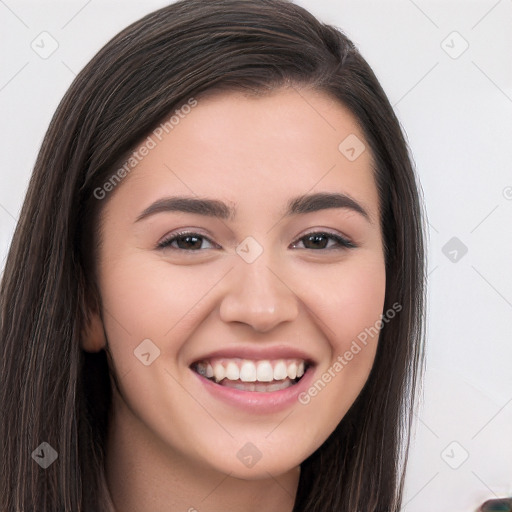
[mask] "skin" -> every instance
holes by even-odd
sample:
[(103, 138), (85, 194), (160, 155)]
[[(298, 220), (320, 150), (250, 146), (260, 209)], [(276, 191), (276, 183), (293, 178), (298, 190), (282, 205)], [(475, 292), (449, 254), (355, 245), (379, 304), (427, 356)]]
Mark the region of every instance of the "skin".
[[(289, 88), (256, 98), (228, 91), (197, 99), (199, 104), (166, 135), (106, 199), (102, 216), (102, 245), (98, 255), (98, 285), (102, 300), (102, 314), (94, 315), (82, 342), (84, 350), (95, 351), (109, 347), (119, 388), (114, 387), (112, 419), (108, 439), (106, 469), (108, 485), (117, 511), (183, 511), (218, 512), (227, 510), (280, 512), (292, 510), (302, 462), (327, 439), (361, 391), (374, 361), (378, 338), (374, 338), (306, 405), (297, 402), (278, 413), (254, 414), (219, 401), (208, 394), (188, 366), (198, 357), (221, 348), (243, 346), (272, 347), (281, 344), (298, 347), (315, 357), (315, 381), (346, 352), (357, 335), (375, 323), (383, 312), (386, 276), (377, 192), (369, 149), (350, 162), (337, 148), (350, 133), (365, 141), (353, 116), (343, 105), (321, 92)], [(224, 220), (190, 213), (162, 212), (136, 222), (138, 215), (158, 198), (176, 195), (199, 196), (221, 200), (238, 209), (234, 219)], [(348, 208), (331, 208), (285, 218), (282, 213), (290, 197), (318, 192), (339, 192), (350, 196), (366, 210), (370, 219)], [(161, 239), (182, 229), (200, 234), (199, 249), (156, 248)], [(327, 237), (328, 248), (313, 248), (304, 235), (326, 231), (344, 236), (357, 246), (346, 249)], [(264, 250), (254, 262), (248, 264), (235, 250), (247, 236), (252, 236)], [(150, 338), (161, 354), (147, 367), (133, 353), (142, 340)], [(263, 456), (251, 469), (242, 464), (236, 453), (248, 442), (252, 442)]]

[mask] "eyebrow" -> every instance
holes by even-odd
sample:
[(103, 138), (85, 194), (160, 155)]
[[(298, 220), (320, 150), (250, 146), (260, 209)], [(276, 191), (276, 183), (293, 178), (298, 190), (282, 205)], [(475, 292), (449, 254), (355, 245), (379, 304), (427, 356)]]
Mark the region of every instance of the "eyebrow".
[[(174, 211), (195, 214), (227, 220), (233, 220), (236, 214), (236, 208), (232, 207), (221, 201), (213, 199), (183, 196), (161, 198), (149, 206), (137, 217), (136, 222), (158, 213)], [(300, 214), (305, 214), (331, 208), (338, 208), (351, 210), (363, 216), (368, 222), (372, 222), (369, 214), (359, 203), (347, 195), (339, 193), (317, 193), (302, 195), (289, 200), (283, 216), (287, 217)]]

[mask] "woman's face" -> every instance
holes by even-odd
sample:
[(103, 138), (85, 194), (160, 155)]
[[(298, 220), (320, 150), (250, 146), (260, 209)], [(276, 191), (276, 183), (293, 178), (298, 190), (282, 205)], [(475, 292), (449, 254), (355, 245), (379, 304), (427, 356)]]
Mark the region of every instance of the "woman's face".
[(385, 291), (385, 268), (377, 191), (370, 152), (355, 121), (347, 109), (323, 93), (285, 89), (257, 98), (226, 91), (191, 103), (179, 111), (167, 126), (158, 128), (138, 147), (140, 160), (107, 197), (102, 217), (101, 246), (98, 263), (103, 325), (121, 394), (114, 394), (115, 424), (125, 426), (139, 442), (176, 461), (246, 479), (262, 478), (292, 470), (320, 446), (339, 423), (363, 387), (374, 360), (378, 335), (367, 334), (382, 316)]

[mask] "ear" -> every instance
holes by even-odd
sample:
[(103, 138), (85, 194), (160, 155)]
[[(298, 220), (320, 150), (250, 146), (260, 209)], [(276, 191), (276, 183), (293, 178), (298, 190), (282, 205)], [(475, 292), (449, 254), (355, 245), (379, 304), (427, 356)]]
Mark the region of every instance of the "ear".
[(81, 345), (84, 350), (88, 352), (98, 352), (106, 346), (106, 338), (103, 325), (103, 322), (98, 312), (91, 312), (88, 316), (87, 324), (81, 334)]

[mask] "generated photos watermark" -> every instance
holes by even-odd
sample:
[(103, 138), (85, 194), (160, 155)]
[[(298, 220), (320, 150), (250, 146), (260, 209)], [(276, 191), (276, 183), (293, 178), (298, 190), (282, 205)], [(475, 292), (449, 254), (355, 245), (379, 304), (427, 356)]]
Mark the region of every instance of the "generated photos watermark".
[(353, 340), (349, 349), (345, 351), (342, 355), (338, 355), (336, 360), (307, 390), (299, 394), (298, 400), (301, 404), (306, 405), (325, 388), (327, 384), (333, 380), (354, 358), (368, 343), (368, 338), (377, 336), (384, 324), (389, 323), (402, 309), (402, 305), (398, 303), (394, 303), (384, 314), (381, 314), (381, 318), (375, 322), (373, 326), (366, 328), (358, 334), (357, 339)]
[(94, 197), (99, 200), (104, 199), (108, 193), (115, 189), (116, 186), (148, 155), (151, 150), (155, 148), (165, 135), (170, 133), (191, 111), (198, 103), (196, 99), (192, 97), (183, 105), (178, 109), (165, 121), (158, 125), (137, 149), (132, 152), (123, 165), (117, 169), (114, 173), (101, 187), (97, 187), (93, 192)]

